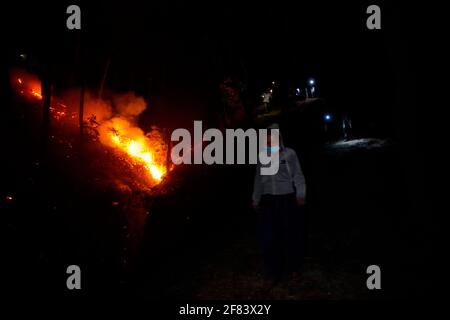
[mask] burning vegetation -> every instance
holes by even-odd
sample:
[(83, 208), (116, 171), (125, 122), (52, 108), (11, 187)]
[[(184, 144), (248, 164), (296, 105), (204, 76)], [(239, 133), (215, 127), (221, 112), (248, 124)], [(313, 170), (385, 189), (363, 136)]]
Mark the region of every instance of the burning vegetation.
[(145, 135), (141, 129), (135, 126), (126, 119), (119, 117), (115, 117), (102, 123), (98, 128), (100, 140), (103, 144), (119, 150), (125, 153), (131, 158), (133, 163), (142, 166), (156, 183), (159, 183), (166, 174), (166, 158), (167, 150), (161, 136), (149, 135)]
[[(131, 92), (113, 95), (108, 99), (99, 99), (87, 90), (84, 97), (83, 129), (88, 141), (95, 143), (100, 142), (103, 147), (107, 147), (116, 158), (125, 163), (125, 167), (131, 168), (132, 174), (137, 176), (146, 182), (139, 184), (143, 190), (160, 184), (166, 176), (168, 171), (167, 159), (168, 155), (168, 145), (162, 132), (154, 127), (146, 134), (137, 124), (138, 117), (147, 107), (145, 100)], [(79, 90), (70, 90), (59, 96), (53, 96), (51, 101), (50, 112), (53, 121), (52, 126), (59, 134), (57, 139), (62, 140), (67, 137), (67, 145), (70, 140), (79, 130), (79, 117), (80, 95)], [(11, 74), (11, 84), (15, 91), (26, 101), (42, 105), (41, 83), (38, 77), (20, 70), (13, 70)]]

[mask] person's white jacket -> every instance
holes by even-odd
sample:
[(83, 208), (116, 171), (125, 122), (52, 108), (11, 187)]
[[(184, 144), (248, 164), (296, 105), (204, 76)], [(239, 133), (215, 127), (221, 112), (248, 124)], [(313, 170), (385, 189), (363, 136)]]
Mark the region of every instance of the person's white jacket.
[(295, 192), (297, 198), (304, 198), (306, 193), (306, 185), (304, 176), (296, 153), (293, 149), (282, 147), (280, 151), (279, 160), (279, 169), (277, 173), (273, 175), (261, 175), (261, 164), (257, 165), (254, 183), (253, 200), (254, 205), (258, 205), (262, 195), (266, 194), (275, 195), (281, 195)]

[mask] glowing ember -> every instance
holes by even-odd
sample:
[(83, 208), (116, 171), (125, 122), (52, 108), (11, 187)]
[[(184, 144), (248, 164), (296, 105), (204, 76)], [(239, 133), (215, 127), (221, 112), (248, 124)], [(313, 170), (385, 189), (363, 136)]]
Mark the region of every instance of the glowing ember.
[(35, 79), (30, 80), (25, 83), (23, 79), (20, 77), (18, 77), (17, 80), (18, 87), (20, 88), (20, 92), (22, 95), (26, 94), (31, 96), (40, 100), (42, 99), (41, 88), (41, 84), (39, 80)]
[(31, 92), (33, 95), (39, 99), (42, 99), (42, 95), (38, 92), (36, 92), (36, 91), (32, 89)]

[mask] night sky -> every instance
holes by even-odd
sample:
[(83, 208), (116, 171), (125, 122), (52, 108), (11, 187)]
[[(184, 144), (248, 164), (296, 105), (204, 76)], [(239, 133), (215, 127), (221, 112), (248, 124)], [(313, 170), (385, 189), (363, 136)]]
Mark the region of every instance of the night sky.
[(379, 120), (388, 135), (395, 134), (396, 123), (406, 107), (397, 101), (400, 94), (398, 84), (412, 78), (407, 67), (412, 36), (404, 22), (408, 16), (408, 8), (397, 6), (387, 3), (382, 4), (382, 30), (370, 31), (365, 25), (367, 15), (364, 11), (370, 3), (349, 4), (314, 1), (249, 3), (228, 1), (201, 2), (181, 1), (159, 2), (155, 1), (99, 2), (81, 1), (82, 21), (82, 32), (67, 30), (65, 9), (69, 3), (32, 2), (26, 6), (22, 3), (13, 4), (4, 23), (14, 26), (14, 32), (8, 35), (10, 56), (23, 49), (50, 60), (56, 77), (61, 79), (55, 83), (63, 90), (67, 83), (67, 74), (79, 69), (77, 57), (80, 47), (83, 54), (88, 87), (95, 89), (99, 87), (107, 59), (111, 62), (105, 85), (112, 90), (133, 91), (145, 96), (151, 96), (151, 103), (163, 122), (169, 113), (172, 119), (193, 119), (206, 116), (214, 101), (218, 83), (229, 76), (245, 81), (251, 94), (258, 95), (273, 80), (290, 87), (302, 86), (310, 76), (317, 79), (319, 94), (339, 110), (349, 110), (364, 121)]

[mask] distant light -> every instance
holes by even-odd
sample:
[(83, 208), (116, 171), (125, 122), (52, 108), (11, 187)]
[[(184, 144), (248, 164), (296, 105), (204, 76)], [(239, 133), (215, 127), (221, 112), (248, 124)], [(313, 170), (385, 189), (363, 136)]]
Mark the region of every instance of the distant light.
[(275, 83), (276, 82), (272, 81), (272, 84), (275, 85)]
[(330, 122), (332, 119), (332, 115), (328, 113), (324, 115), (324, 119), (326, 122)]
[(314, 79), (310, 79), (309, 82), (310, 85), (314, 85), (315, 84), (315, 80)]
[(9, 195), (7, 196), (6, 197), (7, 202), (8, 201), (12, 201), (13, 199), (13, 197)]
[(272, 91), (274, 90), (270, 89), (270, 93), (274, 92)]
[(20, 57), (21, 58), (25, 60), (27, 57), (27, 55), (23, 53), (19, 55)]
[(299, 94), (300, 90), (298, 87), (296, 90)]

